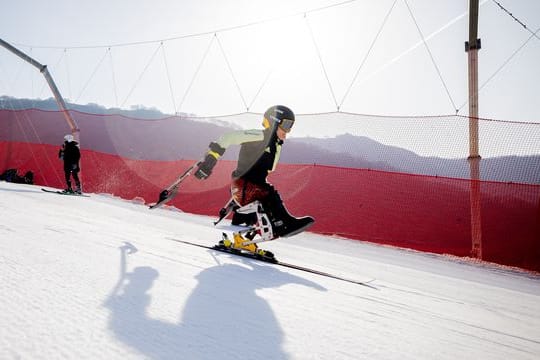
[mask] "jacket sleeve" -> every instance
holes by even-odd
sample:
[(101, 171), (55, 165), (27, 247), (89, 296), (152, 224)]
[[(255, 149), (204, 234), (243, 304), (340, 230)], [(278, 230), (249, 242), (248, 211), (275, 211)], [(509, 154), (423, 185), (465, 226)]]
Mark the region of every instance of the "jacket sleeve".
[(74, 150), (75, 160), (74, 158), (76, 164), (78, 164), (81, 156), (80, 151), (78, 146), (75, 146), (75, 152)]
[(225, 149), (232, 145), (239, 145), (248, 142), (262, 141), (264, 139), (264, 135), (263, 130), (255, 129), (251, 130), (243, 130), (230, 132), (223, 135), (215, 142)]

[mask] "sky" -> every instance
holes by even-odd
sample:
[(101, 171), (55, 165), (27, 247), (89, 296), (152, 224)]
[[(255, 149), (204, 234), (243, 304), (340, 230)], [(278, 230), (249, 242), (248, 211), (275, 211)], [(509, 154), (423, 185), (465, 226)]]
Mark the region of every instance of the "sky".
[[(197, 1), (109, 1), (75, 2), (66, 0), (22, 1), (7, 3), (0, 15), (0, 33), (2, 38), (48, 66), (63, 96), (74, 103), (95, 103), (108, 107), (129, 108), (133, 106), (154, 107), (167, 114), (187, 113), (205, 117), (248, 112), (262, 113), (273, 104), (286, 104), (298, 114), (340, 112), (389, 116), (407, 116), (468, 115), (467, 60), (464, 43), (468, 38), (468, 0), (383, 0), (379, 1), (357, 0), (265, 1), (261, 0)], [(483, 45), (479, 53), (479, 116), (484, 118), (540, 123), (538, 80), (540, 76), (540, 33), (532, 34), (540, 29), (540, 1), (480, 0), (479, 35)], [(46, 98), (52, 96), (39, 72), (6, 50), (0, 49), (0, 94), (33, 98)], [(361, 132), (355, 126), (363, 120), (357, 118), (353, 124), (333, 119), (337, 126), (316, 124), (294, 135), (320, 137)], [(514, 15), (515, 19), (499, 7), (498, 3)], [(391, 144), (395, 139), (378, 139)], [(520, 136), (530, 130), (519, 129)]]
[(264, 244), (279, 260), (370, 282), (370, 288), (178, 243), (170, 239), (180, 239), (212, 246), (222, 232), (211, 225), (212, 218), (193, 215), (168, 208), (149, 211), (139, 200), (127, 201), (104, 194), (93, 194), (84, 198), (45, 193), (37, 186), (0, 182), (0, 324), (0, 358), (5, 359), (237, 359), (488, 359), (537, 359), (540, 352), (540, 280), (537, 274), (466, 259), (409, 251), (339, 238), (320, 236), (309, 232)]

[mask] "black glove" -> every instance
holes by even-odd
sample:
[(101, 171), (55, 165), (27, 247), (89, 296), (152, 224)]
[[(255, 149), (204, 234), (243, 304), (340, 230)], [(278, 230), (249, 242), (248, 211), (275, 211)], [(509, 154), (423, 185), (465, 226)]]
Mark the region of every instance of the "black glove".
[(224, 154), (225, 150), (218, 143), (212, 142), (209, 146), (209, 150), (203, 162), (199, 166), (199, 167), (195, 173), (195, 177), (199, 179), (205, 179), (209, 177), (220, 156)]
[(217, 162), (217, 159), (211, 154), (207, 154), (204, 160), (199, 166), (198, 170), (194, 174), (196, 178), (200, 179), (204, 179), (208, 178), (211, 174), (213, 169)]
[(168, 197), (169, 193), (170, 192), (166, 189), (161, 192), (160, 191), (159, 198), (158, 202), (162, 202), (163, 201)]
[(73, 164), (72, 163), (71, 168), (73, 171), (78, 171), (79, 169), (79, 168), (78, 164)]

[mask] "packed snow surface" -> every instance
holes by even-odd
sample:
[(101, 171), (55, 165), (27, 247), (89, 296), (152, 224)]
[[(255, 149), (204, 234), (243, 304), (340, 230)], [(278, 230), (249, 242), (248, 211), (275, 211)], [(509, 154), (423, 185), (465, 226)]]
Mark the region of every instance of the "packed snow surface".
[(416, 359), (540, 359), (540, 275), (475, 261), (415, 252), (308, 233), (263, 244), (280, 260), (360, 280), (370, 281), (371, 288), (171, 241), (175, 238), (212, 246), (219, 240), (222, 230), (213, 227), (212, 218), (184, 213), (171, 208), (149, 210), (141, 201), (126, 201), (108, 195), (92, 194), (87, 198), (44, 193), (39, 187), (0, 182), (0, 359)]

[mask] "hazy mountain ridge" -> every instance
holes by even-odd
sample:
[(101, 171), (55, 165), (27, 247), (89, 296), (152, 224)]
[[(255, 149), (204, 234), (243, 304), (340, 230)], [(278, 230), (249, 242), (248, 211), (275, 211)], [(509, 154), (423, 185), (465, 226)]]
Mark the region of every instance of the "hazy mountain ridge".
[[(461, 178), (469, 178), (469, 164), (467, 159), (450, 159), (435, 157), (426, 157), (418, 155), (411, 151), (401, 148), (382, 144), (369, 138), (345, 134), (332, 138), (300, 138), (295, 141), (313, 145), (332, 152), (349, 154), (363, 157), (367, 162), (379, 164), (377, 169), (383, 169), (384, 165), (402, 172)], [(481, 173), (482, 179), (489, 180), (515, 182), (522, 182), (540, 184), (540, 156), (501, 156), (503, 157), (486, 158), (481, 160)]]
[[(67, 103), (70, 109), (78, 111), (76, 115), (85, 134), (84, 147), (94, 150), (109, 153), (115, 153), (127, 158), (153, 160), (197, 159), (202, 156), (208, 144), (233, 128), (220, 121), (206, 122), (180, 117), (170, 117), (156, 109), (149, 109), (142, 106), (133, 107), (132, 110), (108, 109), (96, 104), (79, 105)], [(345, 134), (332, 138), (291, 138), (287, 140), (282, 156), (282, 162), (287, 163), (316, 164), (355, 168), (361, 168), (458, 178), (469, 178), (469, 165), (467, 159), (449, 159), (434, 157), (424, 157), (402, 148), (383, 144), (366, 137)], [(481, 159), (481, 178), (487, 180), (540, 184), (540, 156), (507, 156)], [(57, 111), (58, 107), (54, 99), (41, 100), (19, 99), (2, 96), (0, 100), (0, 109), (16, 110), (33, 108), (43, 110)], [(59, 143), (58, 134), (66, 131), (65, 123), (34, 124), (40, 137), (33, 141), (54, 144)], [(6, 124), (1, 127), (7, 130), (8, 136), (0, 134), (0, 139), (17, 139), (27, 141), (28, 134), (17, 134), (17, 127)], [(233, 146), (225, 154), (224, 159), (235, 160), (238, 153), (238, 146)], [(93, 121), (92, 114), (108, 115), (103, 124)], [(130, 125), (130, 119), (147, 119), (134, 127)], [(150, 120), (167, 119), (158, 124)], [(124, 133), (129, 128), (129, 137)], [(105, 132), (109, 137), (102, 137)]]
[[(91, 103), (84, 105), (71, 103), (66, 98), (66, 104), (69, 110), (74, 110), (93, 114), (106, 115), (110, 115), (115, 114), (142, 119), (160, 119), (170, 115), (162, 113), (159, 109), (152, 107), (149, 108), (141, 105), (132, 106), (131, 110), (125, 110), (118, 108), (107, 108), (99, 104)], [(53, 111), (58, 111), (59, 107), (55, 99), (51, 97), (51, 98), (41, 100), (40, 99), (15, 98), (7, 96), (0, 96), (0, 109), (16, 110), (29, 109), (35, 109)], [(180, 114), (184, 116), (188, 114)]]

